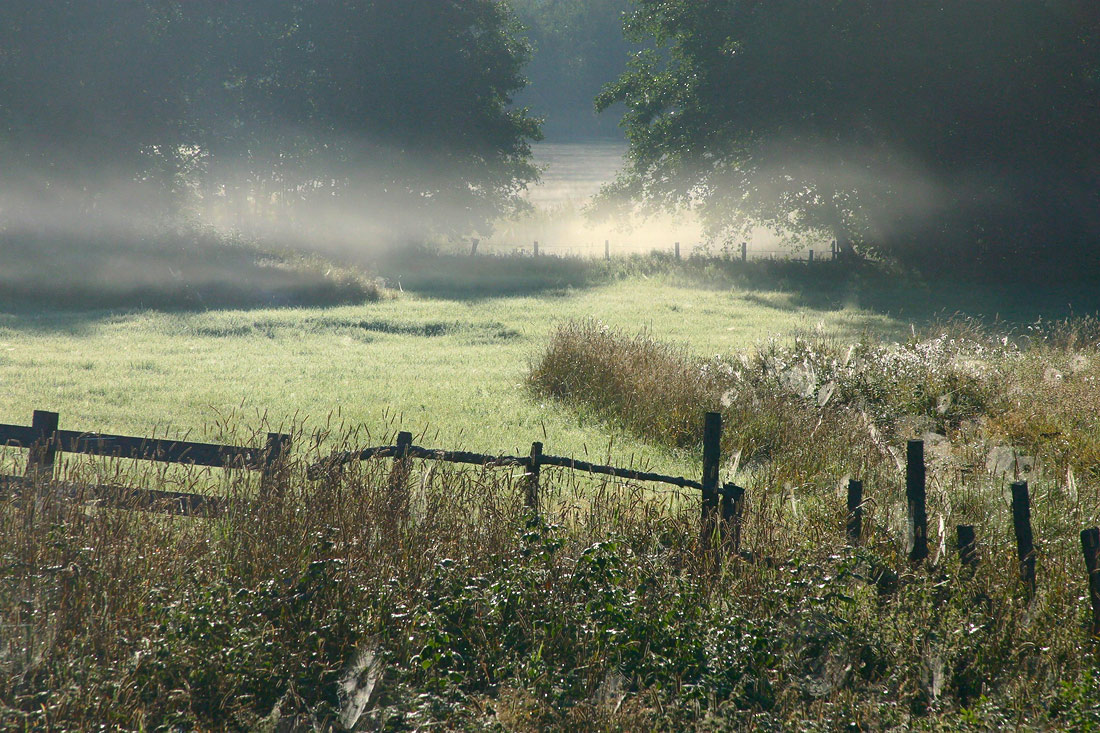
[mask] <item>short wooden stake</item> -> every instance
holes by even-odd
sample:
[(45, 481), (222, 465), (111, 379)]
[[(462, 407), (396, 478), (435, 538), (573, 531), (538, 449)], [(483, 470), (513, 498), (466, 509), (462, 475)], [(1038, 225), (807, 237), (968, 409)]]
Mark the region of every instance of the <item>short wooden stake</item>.
[(533, 244), (533, 256), (538, 258), (539, 254), (539, 243), (536, 239)]
[(674, 246), (674, 256), (676, 260), (680, 260), (680, 243), (675, 241)]
[(537, 513), (539, 509), (539, 487), (541, 458), (543, 450), (543, 444), (540, 442), (533, 442), (531, 447), (530, 456), (530, 460), (526, 476), (527, 481), (526, 486), (526, 495), (525, 499), (526, 507), (533, 512)]
[(480, 240), (477, 238), (471, 238), (471, 249), (470, 256), (476, 256)]
[(971, 567), (977, 565), (978, 561), (978, 555), (976, 541), (975, 530), (972, 525), (957, 525), (957, 548), (961, 564), (965, 567)]
[(1030, 514), (1030, 500), (1027, 481), (1018, 481), (1011, 484), (1012, 498), (1012, 516), (1018, 556), (1020, 567), (1020, 575), (1029, 599), (1033, 597), (1036, 589), (1036, 561)]
[(906, 488), (908, 511), (908, 528), (909, 558), (912, 563), (921, 562), (928, 556), (926, 498), (926, 476), (924, 458), (924, 442), (919, 440), (909, 440), (907, 448)]
[(32, 429), (35, 434), (35, 441), (29, 448), (25, 476), (30, 479), (44, 478), (52, 480), (58, 447), (56, 437), (59, 424), (59, 413), (35, 410), (32, 417)]
[(1090, 528), (1081, 532), (1081, 543), (1088, 575), (1088, 585), (1091, 605), (1092, 625), (1091, 632), (1094, 637), (1100, 637), (1100, 528)]
[(727, 555), (734, 555), (740, 553), (744, 507), (745, 489), (732, 483), (727, 483), (722, 487), (720, 512), (721, 518), (721, 535), (724, 549)]
[(702, 512), (700, 529), (701, 533), (701, 547), (705, 550), (710, 548), (712, 536), (716, 527), (716, 521), (719, 510), (719, 494), (718, 489), (722, 424), (721, 413), (709, 412), (705, 416), (703, 443), (702, 507)]
[(605, 240), (605, 260), (610, 262), (610, 247), (609, 240)]
[(850, 479), (848, 483), (847, 498), (848, 517), (846, 529), (849, 544), (853, 546), (859, 545), (862, 534), (863, 502), (863, 485), (861, 480)]
[(815, 250), (812, 249), (808, 250), (808, 262), (813, 264), (814, 260), (814, 251)]
[(741, 245), (741, 261), (746, 263), (747, 259), (747, 243), (742, 242)]

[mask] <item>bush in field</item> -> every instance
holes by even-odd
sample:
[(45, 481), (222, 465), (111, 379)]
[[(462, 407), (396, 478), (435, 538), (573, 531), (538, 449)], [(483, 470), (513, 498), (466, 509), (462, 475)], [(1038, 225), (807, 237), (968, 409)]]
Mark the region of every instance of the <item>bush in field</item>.
[(972, 322), (952, 322), (905, 343), (886, 343), (867, 338), (845, 345), (812, 332), (785, 344), (769, 341), (749, 354), (703, 359), (656, 341), (644, 333), (633, 337), (588, 320), (561, 325), (529, 373), (529, 385), (537, 392), (561, 399), (657, 442), (684, 447), (696, 446), (701, 438), (701, 413), (719, 408), (725, 416), (727, 449), (747, 463), (767, 463), (777, 479), (796, 482), (829, 480), (850, 471), (868, 471), (905, 439), (935, 433), (949, 439), (974, 434), (992, 444), (1005, 443), (1046, 460), (1063, 475), (1069, 467), (1094, 476), (1100, 469), (1100, 420), (1093, 406), (1100, 403), (1100, 339), (1093, 319), (1036, 326), (1000, 337)]

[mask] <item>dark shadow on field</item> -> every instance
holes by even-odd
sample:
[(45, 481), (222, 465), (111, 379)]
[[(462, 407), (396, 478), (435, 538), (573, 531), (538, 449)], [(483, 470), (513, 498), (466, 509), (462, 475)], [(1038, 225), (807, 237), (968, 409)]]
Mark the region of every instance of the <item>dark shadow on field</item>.
[(0, 313), (10, 314), (13, 327), (50, 330), (79, 330), (81, 325), (121, 311), (150, 310), (169, 312), (199, 312), (208, 310), (341, 305), (376, 301), (380, 295), (377, 284), (354, 269), (334, 267), (330, 262), (294, 253), (266, 251), (248, 243), (227, 239), (204, 231), (187, 229), (143, 236), (49, 236), (32, 233), (0, 233)]
[(391, 251), (371, 263), (389, 287), (441, 299), (463, 301), (474, 301), (500, 297), (565, 295), (569, 290), (588, 287), (608, 281), (607, 268), (600, 262), (571, 257), (485, 254), (476, 256), (435, 252), (418, 248)]
[[(1011, 324), (1027, 324), (1035, 321), (1098, 313), (1100, 309), (1100, 290), (1086, 281), (1047, 283), (943, 277), (932, 279), (869, 262), (763, 260), (743, 262), (723, 257), (694, 257), (678, 262), (665, 255), (654, 255), (623, 265), (647, 276), (666, 271), (677, 284), (721, 290), (736, 289), (745, 293), (744, 297), (760, 306), (793, 312), (802, 310), (833, 311), (849, 308), (859, 308), (918, 326), (958, 315)], [(770, 293), (783, 293), (783, 298), (766, 297)]]

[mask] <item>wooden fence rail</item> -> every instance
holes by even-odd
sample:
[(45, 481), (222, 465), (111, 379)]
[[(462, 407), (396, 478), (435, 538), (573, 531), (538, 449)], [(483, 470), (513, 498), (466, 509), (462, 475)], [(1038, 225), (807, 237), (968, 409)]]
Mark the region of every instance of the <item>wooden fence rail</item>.
[(0, 446), (28, 449), (26, 470), (23, 476), (0, 476), (0, 487), (5, 493), (18, 495), (48, 481), (53, 492), (66, 498), (137, 509), (157, 510), (175, 514), (208, 515), (217, 511), (222, 503), (219, 499), (201, 494), (165, 491), (123, 486), (79, 484), (53, 480), (59, 452), (210, 467), (231, 468), (260, 471), (263, 483), (270, 479), (280, 462), (289, 454), (292, 439), (287, 434), (269, 433), (264, 449), (248, 447), (59, 430), (59, 413), (37, 410), (33, 413), (31, 426), (0, 424)]

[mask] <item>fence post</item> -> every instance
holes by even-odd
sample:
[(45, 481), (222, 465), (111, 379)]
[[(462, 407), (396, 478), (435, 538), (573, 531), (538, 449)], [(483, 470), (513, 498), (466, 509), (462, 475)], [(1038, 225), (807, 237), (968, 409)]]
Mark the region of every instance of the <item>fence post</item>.
[(743, 242), (741, 245), (741, 261), (746, 263), (747, 259), (747, 243)]
[(674, 242), (674, 256), (676, 260), (680, 260), (681, 257), (680, 252), (680, 242)]
[(412, 442), (412, 433), (403, 431), (398, 434), (394, 459), (389, 478), (389, 486), (390, 492), (389, 503), (391, 510), (399, 513), (403, 516), (407, 515), (409, 507), (409, 500), (407, 482), (409, 470), (408, 452)]
[(25, 477), (33, 480), (43, 477), (52, 480), (58, 447), (56, 439), (59, 423), (59, 413), (46, 411), (34, 410), (32, 418), (32, 430), (36, 433), (35, 441), (29, 448)]
[(745, 489), (732, 483), (726, 483), (722, 490), (720, 511), (721, 519), (721, 535), (726, 555), (734, 555), (740, 553)]
[(1081, 532), (1081, 543), (1088, 575), (1088, 585), (1091, 604), (1092, 626), (1091, 632), (1094, 637), (1100, 637), (1100, 529), (1094, 527)]
[(539, 487), (541, 458), (543, 450), (543, 444), (540, 442), (533, 442), (531, 447), (530, 456), (530, 460), (526, 476), (527, 480), (526, 489), (526, 505), (528, 509), (537, 514), (539, 509)]
[(609, 240), (605, 240), (605, 260), (610, 262), (610, 247)]
[(1033, 597), (1036, 589), (1035, 568), (1036, 564), (1030, 515), (1030, 500), (1027, 481), (1018, 481), (1011, 484), (1012, 498), (1012, 513), (1014, 530), (1020, 567), (1020, 576), (1025, 586), (1026, 593), (1029, 600)]
[(848, 483), (847, 498), (848, 517), (847, 522), (847, 533), (849, 544), (853, 546), (859, 545), (862, 534), (863, 500), (863, 486), (861, 480), (850, 479)]
[(474, 257), (477, 253), (478, 246), (480, 240), (477, 238), (471, 238), (471, 250), (470, 255)]
[(287, 434), (275, 433), (268, 433), (265, 448), (261, 477), (261, 486), (267, 486), (273, 479), (281, 461), (289, 451), (291, 442), (291, 436)]
[(539, 256), (539, 244), (537, 240), (535, 240), (533, 244), (533, 254), (534, 258)]
[(957, 548), (961, 564), (965, 567), (975, 566), (978, 562), (978, 557), (976, 541), (975, 530), (972, 525), (957, 525)]
[(920, 440), (909, 440), (907, 448), (906, 487), (908, 509), (909, 559), (915, 563), (923, 561), (928, 556), (927, 535), (926, 491), (926, 476), (924, 458), (924, 443)]
[(814, 261), (814, 250), (809, 248), (808, 253), (808, 262), (812, 264)]
[(701, 547), (705, 550), (709, 549), (712, 536), (716, 527), (716, 520), (719, 509), (718, 485), (720, 460), (720, 446), (722, 427), (722, 418), (720, 413), (708, 412), (705, 416), (703, 444), (702, 506), (702, 512), (700, 529), (701, 533)]

